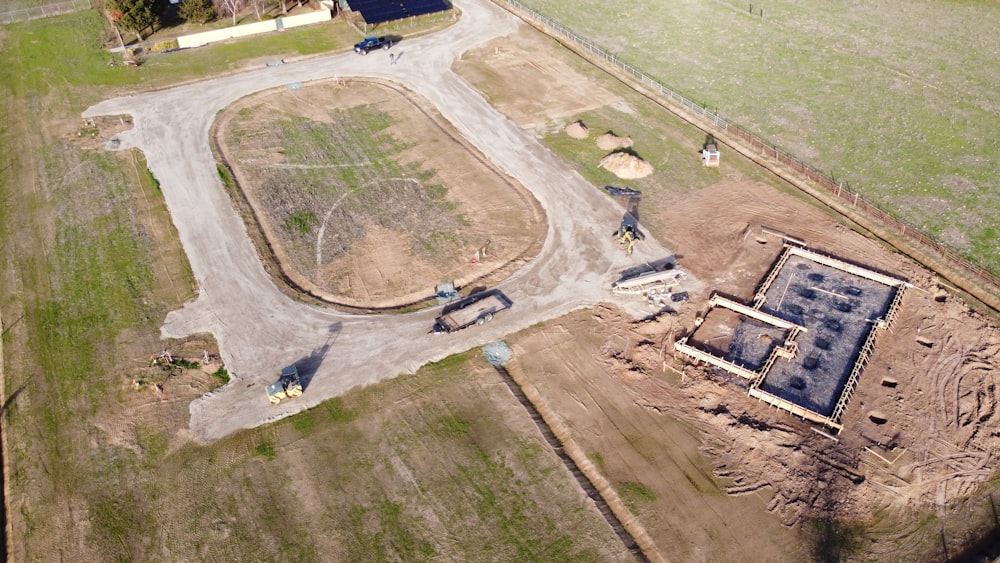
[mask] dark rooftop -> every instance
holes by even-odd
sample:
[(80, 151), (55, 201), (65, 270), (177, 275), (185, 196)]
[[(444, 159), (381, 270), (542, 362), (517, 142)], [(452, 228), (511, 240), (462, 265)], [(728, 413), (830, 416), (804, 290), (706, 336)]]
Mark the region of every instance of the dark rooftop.
[(451, 3), (447, 0), (349, 0), (349, 4), (352, 10), (360, 12), (366, 23), (373, 24), (388, 22), (423, 15), (445, 11), (452, 8)]

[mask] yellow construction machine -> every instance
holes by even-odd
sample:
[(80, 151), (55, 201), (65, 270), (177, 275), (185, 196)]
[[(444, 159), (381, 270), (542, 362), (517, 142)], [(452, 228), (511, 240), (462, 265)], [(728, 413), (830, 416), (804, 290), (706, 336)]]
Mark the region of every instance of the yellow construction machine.
[(279, 380), (267, 386), (267, 392), (269, 400), (272, 405), (277, 405), (284, 399), (301, 396), (303, 389), (296, 367), (293, 365), (282, 369)]
[(611, 186), (605, 186), (606, 191), (611, 195), (615, 197), (623, 197), (627, 198), (627, 211), (623, 216), (619, 228), (613, 235), (618, 238), (621, 247), (625, 249), (627, 255), (631, 255), (637, 242), (643, 238), (643, 236), (638, 227), (638, 219), (639, 215), (638, 208), (641, 198), (641, 192), (637, 190), (629, 188), (622, 188)]

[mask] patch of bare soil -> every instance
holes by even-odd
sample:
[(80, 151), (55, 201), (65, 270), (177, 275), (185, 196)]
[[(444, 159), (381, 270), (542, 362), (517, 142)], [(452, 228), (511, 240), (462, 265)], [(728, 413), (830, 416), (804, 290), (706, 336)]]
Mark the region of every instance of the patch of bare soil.
[(571, 137), (577, 139), (583, 139), (589, 137), (589, 129), (582, 120), (577, 120), (566, 127), (566, 133)]
[(624, 137), (615, 135), (614, 133), (609, 131), (597, 137), (596, 142), (599, 148), (603, 150), (615, 150), (625, 148), (629, 148), (633, 146), (633, 142), (631, 138), (626, 136)]
[(111, 142), (117, 134), (132, 128), (132, 118), (129, 114), (120, 116), (101, 116), (83, 120), (78, 129), (64, 137), (69, 141), (89, 150), (98, 150), (106, 143)]
[[(147, 448), (149, 435), (164, 433), (166, 449), (172, 450), (187, 443), (186, 431), (189, 415), (188, 404), (194, 399), (222, 385), (221, 372), (223, 365), (219, 357), (217, 344), (211, 336), (193, 337), (177, 341), (162, 342), (152, 335), (146, 335), (128, 343), (131, 358), (119, 368), (121, 376), (116, 383), (115, 395), (121, 400), (114, 409), (105, 409), (89, 421), (101, 432), (100, 443), (127, 448), (141, 454)], [(146, 359), (141, 358), (143, 351), (150, 353)], [(90, 447), (97, 447), (96, 440)]]
[[(706, 282), (706, 294), (697, 295), (680, 313), (637, 324), (617, 309), (597, 308), (589, 319), (583, 312), (517, 341), (517, 360), (586, 444), (605, 460), (608, 478), (620, 482), (638, 481), (664, 496), (635, 510), (666, 556), (683, 560), (733, 557), (723, 549), (739, 547), (755, 559), (782, 558), (768, 542), (757, 542), (759, 528), (780, 522), (767, 536), (789, 542), (780, 549), (795, 549), (798, 540), (782, 531), (809, 519), (835, 518), (880, 524), (867, 551), (888, 557), (902, 552), (921, 557), (936, 532), (912, 523), (909, 514), (935, 511), (960, 537), (979, 524), (964, 515), (989, 509), (969, 502), (997, 470), (996, 440), (1000, 433), (996, 390), (1000, 348), (1000, 329), (942, 290), (932, 273), (841, 225), (817, 209), (768, 186), (732, 178), (678, 199), (673, 206), (654, 209), (671, 231), (652, 235), (673, 241), (680, 265)], [(873, 357), (843, 418), (844, 428), (835, 441), (812, 430), (812, 425), (749, 398), (741, 381), (704, 366), (685, 365), (672, 357), (672, 342), (692, 328), (695, 314), (713, 288), (747, 300), (781, 249), (780, 233), (806, 242), (813, 248), (887, 271), (912, 281), (892, 328), (879, 337)], [(755, 507), (716, 507), (699, 496), (712, 489), (755, 503)], [(704, 462), (712, 467), (698, 485), (693, 467), (678, 472), (679, 458), (694, 466)], [(677, 422), (648, 422), (642, 410), (684, 423), (668, 432), (656, 427)], [(709, 541), (708, 530), (725, 530), (730, 542)], [(766, 509), (773, 517), (752, 517), (752, 528), (737, 519)], [(684, 451), (678, 433), (695, 445)], [(896, 515), (885, 522), (885, 509)]]
[[(634, 326), (630, 316), (617, 309), (601, 306), (591, 311), (577, 312), (510, 340), (515, 353), (512, 368), (519, 370), (542, 395), (601, 473), (609, 480), (667, 560), (681, 561), (790, 560), (806, 558), (799, 531), (782, 525), (781, 518), (764, 513), (775, 498), (775, 489), (747, 478), (726, 474), (716, 474), (705, 448), (710, 438), (703, 427), (676, 413), (696, 412), (700, 404), (692, 388), (678, 386), (662, 369), (662, 363), (670, 361), (669, 347), (679, 319), (669, 318), (642, 327), (655, 329), (655, 334), (646, 335)], [(717, 384), (713, 397), (728, 391)], [(709, 428), (726, 434), (724, 425)], [(650, 397), (656, 397), (657, 405), (651, 405)], [(746, 488), (736, 495), (735, 487)], [(730, 390), (737, 399), (740, 391)]]
[[(523, 25), (518, 33), (468, 52), (459, 60), (455, 61), (454, 66), (472, 84), (504, 84), (503, 97), (486, 96), (493, 105), (522, 128), (531, 129), (562, 121), (589, 110), (617, 103), (621, 99), (602, 85), (591, 80), (566, 63), (563, 48), (547, 37)], [(509, 76), (517, 76), (516, 80), (509, 80)]]
[[(543, 216), (529, 192), (496, 170), (457, 135), (435, 112), (409, 92), (371, 82), (354, 80), (311, 85), (299, 90), (278, 89), (251, 96), (230, 107), (218, 123), (218, 146), (230, 165), (283, 272), (299, 286), (331, 302), (360, 307), (388, 307), (404, 305), (429, 297), (440, 280), (454, 280), (459, 288), (480, 279), (504, 277), (540, 248), (544, 231)], [(277, 138), (272, 129), (276, 120), (295, 120), (305, 133), (329, 127), (335, 136), (342, 130), (332, 113), (366, 108), (392, 120), (388, 130), (398, 153), (388, 156), (403, 166), (420, 170), (410, 178), (380, 177), (373, 147), (352, 145), (346, 132), (342, 138), (317, 137), (308, 139)], [(355, 168), (359, 180), (352, 184), (329, 173), (331, 169)], [(437, 199), (438, 185), (446, 189), (443, 204)]]

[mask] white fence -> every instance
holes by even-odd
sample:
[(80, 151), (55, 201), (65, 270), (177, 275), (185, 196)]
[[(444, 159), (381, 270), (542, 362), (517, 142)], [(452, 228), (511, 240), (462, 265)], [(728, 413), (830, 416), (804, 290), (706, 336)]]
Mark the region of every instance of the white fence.
[(301, 15), (280, 17), (275, 19), (197, 33), (177, 38), (179, 48), (186, 48), (195, 47), (239, 37), (264, 33), (332, 20), (332, 13), (328, 10), (318, 10), (313, 12)]

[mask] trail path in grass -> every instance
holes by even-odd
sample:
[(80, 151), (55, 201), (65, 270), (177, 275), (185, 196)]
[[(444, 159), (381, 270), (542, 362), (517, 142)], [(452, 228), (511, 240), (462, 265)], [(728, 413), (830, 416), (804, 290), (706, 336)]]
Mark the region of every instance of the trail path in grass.
[[(120, 149), (136, 147), (145, 152), (150, 170), (158, 180), (201, 290), (197, 299), (168, 315), (161, 334), (169, 338), (210, 331), (218, 339), (222, 357), (234, 378), (230, 384), (191, 403), (190, 430), (194, 439), (204, 443), (299, 412), (353, 388), (414, 371), (424, 364), (482, 344), (547, 319), (612, 298), (609, 287), (623, 269), (672, 256), (668, 250), (649, 236), (627, 258), (611, 236), (624, 210), (540, 145), (530, 132), (519, 129), (450, 69), (453, 60), (466, 50), (517, 30), (519, 20), (484, 0), (460, 1), (461, 21), (440, 33), (398, 43), (392, 50), (398, 60), (393, 66), (384, 50), (361, 57), (352, 52), (288, 63), (165, 90), (105, 101), (86, 110), (84, 116), (132, 114), (136, 126), (120, 136)], [(429, 100), (448, 121), (489, 159), (532, 191), (547, 214), (548, 230), (543, 249), (535, 259), (498, 286), (513, 302), (513, 309), (497, 315), (493, 322), (449, 335), (428, 335), (439, 307), (406, 315), (351, 315), (297, 302), (280, 292), (266, 272), (221, 183), (210, 148), (209, 130), (217, 113), (235, 100), (255, 92), (296, 82), (355, 77), (376, 77), (398, 82)], [(275, 407), (268, 404), (264, 387), (276, 379), (281, 366), (297, 364), (307, 386), (302, 397)]]

